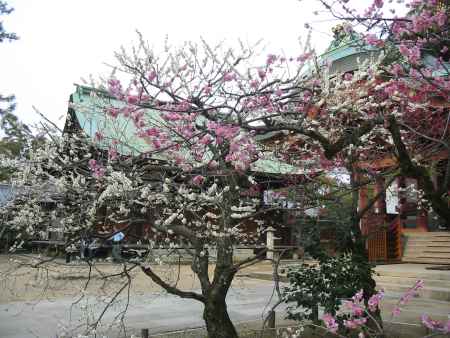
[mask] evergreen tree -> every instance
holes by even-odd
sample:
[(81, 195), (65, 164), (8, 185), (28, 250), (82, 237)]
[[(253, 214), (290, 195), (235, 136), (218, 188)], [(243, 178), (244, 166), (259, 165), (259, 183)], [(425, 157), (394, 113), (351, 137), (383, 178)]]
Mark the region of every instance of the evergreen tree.
[[(0, 135), (0, 156), (4, 156), (10, 158), (16, 157), (20, 155), (27, 144), (27, 136), (31, 134), (29, 127), (20, 122), (19, 118), (13, 113), (16, 107), (15, 96), (13, 95), (6, 95), (0, 94), (0, 126), (1, 130)], [(17, 40), (18, 36), (14, 33), (6, 31), (3, 25), (3, 21), (0, 21), (0, 42), (11, 41)], [(14, 10), (4, 1), (0, 1), (0, 17), (9, 14)], [(0, 181), (6, 180), (9, 176), (7, 171), (2, 170), (0, 173)]]

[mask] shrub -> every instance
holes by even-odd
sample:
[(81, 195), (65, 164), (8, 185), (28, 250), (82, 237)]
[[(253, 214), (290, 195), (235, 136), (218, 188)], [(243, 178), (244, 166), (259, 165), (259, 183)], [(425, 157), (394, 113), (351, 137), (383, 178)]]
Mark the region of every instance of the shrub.
[(318, 323), (318, 307), (322, 306), (325, 312), (334, 315), (339, 308), (343, 299), (351, 298), (359, 289), (366, 289), (368, 277), (370, 277), (373, 271), (370, 265), (355, 261), (353, 256), (349, 254), (345, 254), (337, 257), (328, 257), (324, 259), (317, 265), (308, 265), (304, 264), (297, 266), (288, 268), (287, 276), (289, 280), (289, 286), (284, 289), (284, 298), (286, 303), (295, 302), (295, 304), (288, 306), (288, 318), (299, 321), (306, 320), (311, 320)]

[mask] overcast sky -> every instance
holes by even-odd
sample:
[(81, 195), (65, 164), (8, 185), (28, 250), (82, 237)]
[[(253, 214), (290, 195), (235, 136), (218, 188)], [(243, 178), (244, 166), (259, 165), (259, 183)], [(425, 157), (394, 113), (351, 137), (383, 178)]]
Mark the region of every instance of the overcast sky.
[[(104, 63), (114, 63), (113, 53), (122, 45), (129, 46), (136, 40), (136, 30), (141, 31), (146, 39), (156, 46), (161, 46), (166, 34), (172, 43), (180, 43), (185, 40), (198, 40), (200, 35), (212, 43), (225, 39), (232, 42), (239, 38), (253, 42), (263, 38), (267, 46), (267, 52), (283, 50), (289, 55), (297, 55), (301, 52), (297, 39), (306, 35), (304, 24), (313, 20), (315, 29), (313, 43), (318, 50), (323, 50), (331, 40), (331, 27), (337, 23), (312, 15), (319, 8), (316, 0), (208, 0), (8, 0), (15, 11), (4, 19), (5, 28), (20, 35), (20, 41), (0, 44), (0, 94), (16, 94), (18, 104), (16, 113), (25, 123), (33, 123), (39, 119), (32, 109), (33, 104), (50, 119), (62, 125), (64, 121), (69, 96), (74, 90), (73, 83), (80, 83), (81, 77), (96, 76), (109, 73)], [(360, 0), (366, 4), (370, 0)]]

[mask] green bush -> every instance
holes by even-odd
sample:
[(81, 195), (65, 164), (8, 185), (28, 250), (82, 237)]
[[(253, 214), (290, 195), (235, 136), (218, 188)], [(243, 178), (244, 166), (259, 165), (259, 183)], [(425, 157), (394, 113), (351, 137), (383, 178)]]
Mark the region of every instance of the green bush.
[(372, 268), (368, 263), (364, 264), (349, 254), (345, 254), (337, 257), (328, 257), (324, 259), (317, 265), (307, 265), (305, 264), (288, 268), (287, 276), (289, 280), (289, 286), (283, 289), (285, 303), (295, 303), (288, 306), (288, 318), (299, 321), (306, 320), (311, 320), (318, 323), (318, 307), (320, 306), (324, 308), (325, 313), (335, 314), (339, 307), (342, 300), (350, 298), (358, 291), (367, 288), (367, 282), (370, 278), (373, 272)]

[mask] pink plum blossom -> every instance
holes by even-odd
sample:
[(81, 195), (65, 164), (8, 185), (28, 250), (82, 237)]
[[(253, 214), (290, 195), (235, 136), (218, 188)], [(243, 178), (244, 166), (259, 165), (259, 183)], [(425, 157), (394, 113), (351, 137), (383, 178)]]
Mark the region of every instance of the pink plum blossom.
[(258, 69), (258, 75), (262, 81), (263, 80), (264, 80), (266, 76), (266, 72), (262, 69)]
[(367, 318), (361, 317), (363, 318), (355, 318), (348, 320), (344, 320), (344, 326), (350, 329), (355, 329), (360, 327), (366, 323), (367, 322)]
[(211, 94), (212, 90), (212, 87), (209, 85), (207, 85), (203, 87), (203, 92), (207, 95)]
[(384, 297), (384, 293), (383, 291), (379, 291), (379, 292), (369, 298), (368, 303), (369, 310), (373, 312), (377, 310), (379, 306), (380, 302), (383, 298)]
[(392, 311), (392, 316), (394, 316), (395, 317), (400, 315), (401, 311), (400, 307), (397, 306), (396, 305)]
[(324, 322), (326, 329), (332, 333), (336, 333), (339, 327), (337, 322), (336, 320), (331, 314), (327, 313), (322, 316), (322, 319)]
[(118, 152), (116, 148), (110, 147), (108, 151), (108, 156), (110, 160), (117, 160), (118, 158)]
[(236, 78), (236, 74), (229, 72), (228, 72), (223, 75), (223, 79), (225, 82), (229, 82), (235, 80)]
[(99, 179), (104, 176), (105, 172), (105, 169), (100, 165), (98, 163), (95, 159), (90, 159), (88, 163), (90, 169), (92, 173), (95, 178)]
[(153, 70), (149, 72), (147, 76), (147, 78), (150, 82), (154, 82), (153, 81), (157, 76), (157, 75), (156, 71)]
[(103, 132), (102, 134), (100, 131), (96, 131), (95, 133), (94, 140), (97, 142), (102, 141), (104, 138)]
[(205, 177), (201, 176), (202, 175), (199, 175), (195, 176), (192, 180), (193, 184), (194, 184), (198, 186), (202, 185), (205, 180)]

